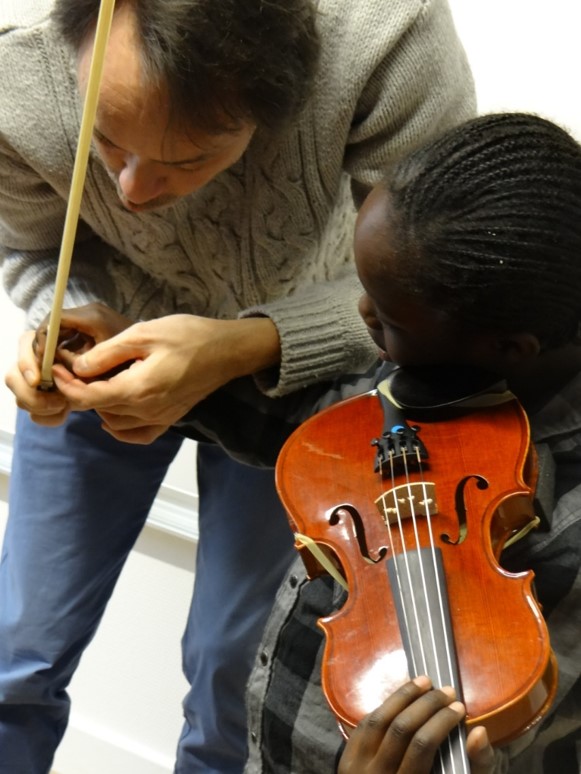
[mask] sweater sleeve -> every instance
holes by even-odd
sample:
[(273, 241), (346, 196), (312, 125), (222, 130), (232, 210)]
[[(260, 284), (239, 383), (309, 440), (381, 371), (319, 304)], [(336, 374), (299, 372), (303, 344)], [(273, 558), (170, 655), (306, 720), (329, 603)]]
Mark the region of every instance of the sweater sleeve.
[[(462, 45), (458, 38), (446, 0), (386, 4), (383, 0), (335, 2), (321, 3), (323, 50), (321, 68), (325, 73), (318, 90), (318, 144), (334, 146), (333, 155), (341, 159), (343, 173), (361, 187), (370, 188), (380, 180), (393, 160), (430, 136), (473, 116), (475, 112), (474, 84)], [(353, 266), (352, 262), (345, 266), (342, 277), (303, 288), (290, 296), (259, 305), (243, 312), (242, 316), (261, 315), (271, 317), (281, 338), (281, 367), (256, 375), (258, 385), (269, 396), (279, 396), (317, 381), (332, 378), (340, 373), (364, 370), (375, 352), (357, 312), (357, 302), (362, 291)], [(340, 115), (335, 121), (324, 121), (325, 115), (331, 112), (331, 104), (337, 110), (351, 110), (346, 123)], [(329, 164), (322, 154), (318, 161), (321, 167)], [(340, 106), (336, 96), (344, 93), (344, 103)]]
[[(72, 166), (75, 154), (76, 138), (67, 134), (61, 112), (68, 108), (64, 85), (62, 93), (56, 94), (50, 68), (42, 66), (46, 52), (40, 37), (17, 29), (9, 29), (0, 34), (0, 114), (2, 118), (2, 132), (0, 136), (0, 258), (4, 286), (12, 301), (26, 311), (29, 325), (34, 327), (50, 312), (64, 226)], [(80, 219), (76, 226), (74, 255), (65, 297), (65, 307), (79, 306), (97, 300), (115, 307), (116, 291), (113, 280), (103, 271), (104, 259), (114, 252)], [(59, 60), (56, 49), (50, 49), (52, 67), (66, 74), (68, 62)], [(54, 119), (47, 126), (46, 115), (51, 115)], [(36, 157), (30, 148), (41, 148)], [(39, 167), (46, 169), (44, 175), (39, 172)]]
[(362, 91), (349, 135), (345, 157), (345, 169), (358, 182), (371, 186), (379, 182), (392, 162), (419, 144), (474, 116), (476, 109), (473, 79), (464, 49), (457, 35), (447, 0), (431, 0), (420, 4), (408, 26), (401, 29), (390, 48), (370, 76)]
[(363, 394), (375, 388), (376, 384), (389, 373), (393, 365), (386, 363), (374, 363), (366, 373), (346, 375), (332, 382), (322, 382), (279, 398), (269, 398), (257, 388), (255, 381), (250, 378), (242, 378), (234, 381), (217, 390), (197, 405), (174, 426), (177, 431), (194, 440), (218, 444), (232, 457), (240, 462), (259, 467), (274, 467), (281, 448), (290, 435), (308, 418), (342, 400)]
[[(51, 309), (58, 263), (66, 203), (29, 167), (15, 162), (6, 151), (0, 148), (0, 258), (2, 262), (2, 275), (4, 286), (13, 303), (27, 312), (28, 324), (35, 327)], [(93, 301), (99, 301), (114, 306), (115, 292), (114, 282), (102, 271), (102, 257), (112, 251), (81, 222), (77, 226), (78, 235), (75, 245), (73, 264), (74, 268), (68, 280), (64, 308), (80, 306)]]

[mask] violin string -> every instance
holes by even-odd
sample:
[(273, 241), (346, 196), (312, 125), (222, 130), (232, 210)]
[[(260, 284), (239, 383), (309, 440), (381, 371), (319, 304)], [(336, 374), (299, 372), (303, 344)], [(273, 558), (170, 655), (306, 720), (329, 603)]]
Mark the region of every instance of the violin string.
[[(396, 560), (395, 545), (388, 509), (384, 494), (381, 499), (383, 507), (384, 522), (386, 526), (388, 534), (388, 542), (392, 550), (392, 555), (394, 572), (397, 584), (397, 593), (401, 602), (400, 608), (402, 612), (404, 626), (407, 632), (411, 632), (404, 592), (401, 579), (398, 563)], [(407, 560), (406, 548), (402, 530), (402, 520), (399, 503), (397, 497), (394, 497), (394, 503), (403, 551), (402, 552)], [(409, 651), (411, 662), (410, 668), (414, 676), (421, 674), (416, 661), (415, 649), (410, 646)], [(390, 474), (392, 486), (392, 491), (395, 487), (395, 478), (393, 460), (393, 452), (389, 451), (390, 463)], [(439, 765), (441, 774), (445, 774), (443, 757), (440, 748), (438, 752)], [(409, 565), (405, 565), (408, 572), (408, 583), (411, 589), (411, 578), (409, 572)], [(419, 633), (419, 622), (416, 610), (416, 628)], [(424, 657), (424, 673), (428, 672), (427, 665)], [(380, 471), (383, 472), (383, 466)]]
[[(442, 683), (431, 611), (431, 607), (428, 603), (428, 593), (418, 528), (418, 520), (415, 505), (415, 500), (411, 484), (406, 451), (402, 450), (404, 464), (405, 482), (408, 493), (410, 512), (421, 579), (422, 589), (426, 603), (426, 610), (433, 656), (433, 660), (436, 666), (438, 687), (441, 687)], [(424, 642), (424, 634), (420, 626), (415, 597), (412, 586), (411, 577), (408, 577), (411, 598), (416, 624), (416, 632), (424, 668), (424, 673), (429, 674), (426, 656), (426, 646)], [(408, 561), (407, 548), (403, 530), (403, 521), (397, 508), (402, 548), (407, 567)], [(434, 765), (434, 769), (446, 774), (442, 747), (438, 751), (438, 763)], [(452, 766), (452, 774), (456, 774), (453, 756), (450, 755)], [(450, 738), (447, 737), (448, 750), (451, 754)], [(405, 610), (405, 600), (402, 598), (402, 606)], [(424, 490), (424, 500), (428, 508), (428, 505)], [(420, 467), (421, 478), (423, 482), (423, 472)], [(418, 458), (419, 458), (419, 451), (415, 450)], [(433, 681), (434, 675), (429, 675)]]
[[(388, 542), (391, 547), (392, 555), (392, 564), (397, 584), (397, 592), (401, 601), (401, 608), (404, 620), (404, 625), (407, 631), (411, 630), (406, 607), (403, 603), (405, 598), (398, 563), (396, 560), (395, 545), (389, 514), (385, 498), (383, 494), (382, 499), (384, 522), (386, 526), (388, 534)], [(395, 487), (394, 458), (394, 452), (389, 450), (390, 474), (392, 491)], [(410, 657), (412, 662), (411, 666), (415, 675), (419, 674), (418, 667), (413, 649), (411, 649)], [(394, 497), (398, 524), (400, 523), (399, 506), (396, 498)], [(383, 474), (383, 461), (380, 468)]]
[[(419, 448), (416, 453), (420, 481), (422, 489), (430, 551), (433, 567), (439, 612), (441, 618), (444, 643), (444, 647), (451, 684), (452, 684), (457, 693), (459, 688), (455, 683), (455, 673), (452, 662), (452, 649), (448, 637), (448, 633), (446, 625), (446, 616), (444, 604), (444, 596), (437, 567), (436, 549), (432, 525), (432, 517), (430, 501), (428, 494)], [(453, 774), (456, 774), (456, 759), (453, 753), (451, 734), (447, 739)], [(467, 765), (467, 755), (463, 754), (461, 758), (463, 774), (470, 774)], [(458, 743), (465, 754), (465, 740), (463, 734), (458, 734)], [(423, 560), (420, 556), (420, 562), (422, 576), (424, 580)], [(443, 772), (444, 764), (442, 753), (440, 749), (440, 761)], [(439, 659), (436, 658), (436, 662), (439, 670)], [(431, 620), (431, 613), (427, 616)], [(442, 681), (439, 675), (440, 685)], [(436, 648), (434, 639), (434, 650)], [(413, 528), (416, 529), (416, 523)]]
[[(415, 499), (412, 493), (412, 488), (409, 479), (409, 471), (406, 463), (406, 484), (409, 493), (411, 517), (417, 553), (419, 560), (419, 565), (422, 588), (425, 600), (429, 600), (429, 595), (423, 556), (421, 552), (421, 542), (419, 534), (418, 519), (415, 504)], [(431, 643), (432, 651), (436, 668), (436, 678), (441, 688), (442, 683), (442, 675), (440, 669), (440, 663), (437, 657), (437, 645), (431, 606), (426, 603), (429, 632), (429, 643)], [(425, 508), (427, 518), (429, 523), (429, 504), (426, 495), (425, 483), (423, 477), (423, 471), (420, 464), (420, 475), (423, 486)], [(435, 557), (435, 548), (431, 531), (430, 532), (430, 547), (434, 562), (434, 570), (437, 579)], [(443, 608), (440, 596), (439, 584), (438, 586), (438, 600), (440, 608), (441, 620), (444, 621)], [(417, 460), (420, 461), (419, 452), (416, 449)], [(420, 632), (420, 640), (423, 648), (423, 639)]]
[[(436, 549), (432, 525), (432, 515), (430, 509), (430, 502), (428, 498), (427, 488), (420, 456), (418, 452), (418, 461), (419, 471), (425, 506), (426, 518), (426, 522), (429, 538), (429, 544), (434, 572), (439, 610), (442, 622), (446, 621), (446, 615), (444, 605), (444, 593), (441, 587), (440, 578), (437, 569)], [(442, 626), (448, 670), (453, 681), (454, 673), (452, 661), (452, 649), (448, 637), (448, 633), (446, 627)], [(459, 686), (455, 685), (453, 687), (457, 690)]]
[[(441, 617), (445, 651), (452, 684), (454, 679), (450, 645), (445, 624), (445, 617), (443, 594), (437, 569), (436, 550), (433, 534), (430, 506), (419, 449), (416, 452), (430, 545), (429, 546), (433, 565), (439, 613)], [(420, 552), (421, 542), (419, 536), (418, 521), (406, 453), (403, 449), (402, 454), (404, 471), (410, 506), (410, 512), (417, 549), (423, 593), (427, 601), (428, 594), (424, 560)], [(387, 527), (389, 539), (394, 555), (394, 567), (405, 625), (410, 632), (405, 593), (399, 572), (398, 563), (395, 559), (394, 544), (391, 525), (385, 497), (382, 497), (385, 523)], [(394, 496), (394, 503), (400, 537), (401, 547), (409, 588), (412, 589), (412, 582), (407, 543), (403, 527), (403, 519), (398, 499)], [(419, 622), (419, 615), (414, 595), (410, 593), (410, 599), (424, 672), (428, 673), (424, 638)], [(431, 609), (427, 604), (427, 613), (432, 649), (437, 671), (438, 687), (442, 687), (443, 681), (441, 676)], [(450, 774), (456, 774), (456, 760), (453, 754), (451, 735), (446, 740), (451, 767)], [(443, 752), (441, 747), (438, 752), (438, 763), (434, 769), (446, 774)], [(390, 451), (390, 475), (393, 489), (395, 489), (395, 477), (393, 455)], [(414, 648), (410, 648), (412, 665), (415, 675), (419, 674), (415, 660)], [(465, 754), (461, 758), (463, 774), (469, 774)], [(464, 736), (459, 734), (458, 739), (460, 746), (465, 748)]]
[[(413, 587), (408, 550), (405, 537), (403, 519), (397, 497), (395, 499), (397, 522), (400, 536), (401, 552), (405, 569), (405, 573), (410, 591)], [(423, 639), (420, 624), (418, 609), (414, 594), (409, 595), (408, 603), (411, 602), (411, 609), (415, 626), (415, 630), (418, 636), (420, 655), (422, 662), (422, 674), (428, 674), (428, 668), (426, 658), (426, 651), (423, 644)], [(411, 496), (409, 481), (409, 474), (406, 451), (403, 448), (402, 453), (403, 464), (407, 486)], [(405, 593), (400, 597), (402, 609), (406, 610), (406, 598)], [(394, 563), (397, 567), (397, 561), (394, 555)], [(414, 505), (410, 495), (410, 504)], [(413, 646), (409, 649), (413, 654)], [(411, 629), (408, 627), (409, 632), (411, 638)], [(419, 674), (416, 670), (416, 675)]]

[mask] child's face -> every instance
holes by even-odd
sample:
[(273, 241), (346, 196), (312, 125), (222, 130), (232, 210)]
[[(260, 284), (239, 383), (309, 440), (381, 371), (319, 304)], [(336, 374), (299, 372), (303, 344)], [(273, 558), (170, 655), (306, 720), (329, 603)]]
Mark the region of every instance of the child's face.
[(389, 193), (380, 186), (370, 194), (360, 211), (356, 226), (354, 246), (358, 274), (365, 291), (359, 305), (360, 312), (379, 351), (380, 357), (403, 366), (439, 364), (465, 364), (494, 369), (494, 363), (490, 362), (489, 350), (485, 343), (489, 337), (467, 331), (442, 311), (424, 304), (420, 296), (401, 289), (395, 276), (395, 265), (399, 258), (391, 246), (389, 229), (391, 202)]

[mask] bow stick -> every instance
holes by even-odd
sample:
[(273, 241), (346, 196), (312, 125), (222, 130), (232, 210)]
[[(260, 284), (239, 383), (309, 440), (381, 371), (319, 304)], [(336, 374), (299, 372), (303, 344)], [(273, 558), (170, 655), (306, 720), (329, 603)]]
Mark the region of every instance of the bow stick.
[(115, 0), (101, 0), (97, 22), (86, 92), (68, 202), (57, 269), (53, 302), (50, 314), (45, 347), (41, 369), (41, 378), (39, 389), (46, 391), (53, 388), (52, 367), (56, 351), (61, 320), (64, 296), (68, 279), (87, 168), (91, 141), (95, 120), (106, 46), (109, 36), (114, 9)]

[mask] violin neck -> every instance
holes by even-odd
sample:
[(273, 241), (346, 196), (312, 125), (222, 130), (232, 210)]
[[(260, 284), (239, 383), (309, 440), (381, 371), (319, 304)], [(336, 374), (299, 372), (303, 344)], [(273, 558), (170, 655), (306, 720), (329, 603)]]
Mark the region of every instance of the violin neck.
[[(387, 569), (396, 609), (410, 676), (429, 675), (435, 688), (453, 685), (458, 699), (462, 700), (456, 652), (454, 644), (443, 565), (440, 551), (436, 546), (405, 552), (387, 560)], [(433, 774), (471, 774), (466, 749), (464, 724), (452, 733), (441, 747), (433, 768)]]
[(470, 765), (466, 750), (466, 736), (464, 724), (460, 724), (449, 736), (446, 742), (440, 748), (432, 769), (432, 774), (470, 774)]

